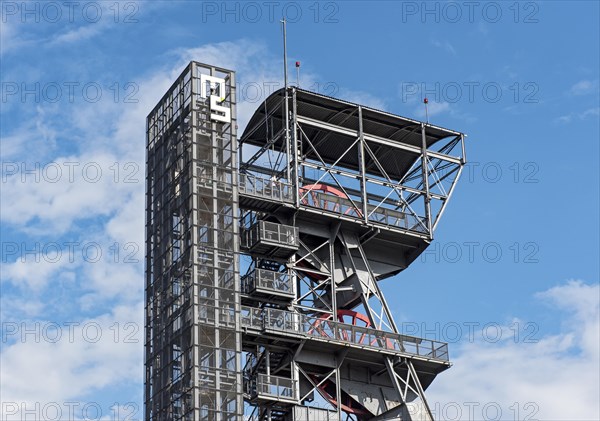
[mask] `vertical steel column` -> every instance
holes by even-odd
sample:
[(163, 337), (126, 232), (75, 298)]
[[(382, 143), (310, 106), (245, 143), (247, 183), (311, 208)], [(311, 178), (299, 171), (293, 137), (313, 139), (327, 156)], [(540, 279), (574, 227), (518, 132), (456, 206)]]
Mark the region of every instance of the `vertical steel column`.
[(286, 142), (287, 164), (287, 177), (288, 183), (290, 179), (289, 160), (290, 156), (289, 151), (290, 144), (289, 121), (289, 105), (288, 86), (287, 63), (287, 41), (286, 22), (285, 17), (281, 20), (283, 28), (283, 37), (284, 69), (284, 114), (283, 118), (285, 123), (285, 136)]
[(299, 168), (299, 147), (297, 113), (297, 92), (294, 87), (292, 90), (292, 95), (293, 131), (294, 165), (294, 171), (293, 180), (290, 180), (291, 186), (294, 192), (295, 204), (297, 208), (300, 206), (300, 194), (299, 189), (300, 187), (298, 170)]
[(422, 167), (423, 185), (425, 189), (426, 196), (425, 197), (425, 212), (427, 220), (428, 234), (430, 240), (432, 240), (433, 236), (431, 214), (431, 206), (430, 202), (431, 200), (429, 188), (429, 173), (427, 152), (427, 148), (425, 128), (425, 124), (421, 123), (422, 151)]
[(331, 297), (332, 315), (333, 321), (337, 321), (337, 298), (336, 285), (334, 277), (335, 267), (335, 241), (336, 237), (337, 229), (331, 231), (329, 243), (329, 259), (330, 285)]
[[(200, 315), (198, 302), (199, 290), (198, 280), (199, 278), (198, 268), (195, 263), (199, 255), (199, 235), (197, 227), (199, 227), (199, 221), (198, 212), (192, 212), (194, 223), (192, 231), (192, 252), (190, 258), (192, 262), (191, 296), (192, 324), (194, 327), (191, 333), (192, 359), (192, 369), (191, 377), (193, 380), (192, 384), (193, 402), (193, 415), (195, 419), (200, 419), (200, 390), (196, 385), (195, 380), (200, 379), (200, 368), (198, 363), (200, 360), (200, 343), (198, 323)], [(197, 68), (196, 63), (192, 62), (190, 68), (190, 91), (192, 97), (190, 103), (192, 147), (193, 157), (199, 156), (198, 145), (194, 138), (196, 128), (200, 123), (198, 118), (199, 116), (195, 109), (193, 99), (193, 80), (193, 75), (197, 73)], [(199, 198), (199, 186), (197, 177), (191, 177), (192, 193), (195, 202), (192, 206), (198, 206)]]
[(335, 361), (335, 366), (336, 364), (335, 371), (336, 393), (337, 400), (339, 405), (336, 405), (337, 415), (338, 419), (341, 421), (342, 414), (341, 407), (342, 406), (341, 402), (342, 396), (341, 381), (340, 369), (342, 362), (337, 360), (340, 358), (336, 354)]
[[(221, 309), (219, 284), (220, 278), (220, 271), (217, 263), (220, 259), (220, 254), (217, 241), (218, 235), (217, 227), (219, 226), (218, 216), (219, 212), (218, 203), (218, 193), (216, 180), (218, 180), (217, 167), (213, 164), (211, 168), (212, 174), (211, 178), (212, 196), (212, 225), (211, 230), (214, 238), (212, 246), (213, 262), (213, 292), (214, 299), (213, 304), (214, 308), (210, 310), (214, 315), (214, 336), (215, 340), (214, 357), (214, 364), (215, 388), (214, 392), (216, 408), (215, 406), (215, 421), (223, 421), (223, 415), (219, 409), (223, 400), (221, 394), (221, 369), (220, 364), (222, 360), (221, 353), (225, 351), (220, 348), (221, 338), (219, 326), (220, 322), (219, 317), (220, 307)], [(210, 142), (211, 150), (211, 161), (214, 163), (218, 162), (217, 139), (217, 122), (211, 122)], [(214, 67), (211, 67), (210, 74), (214, 76)]]
[(358, 106), (359, 134), (359, 145), (358, 152), (359, 150), (358, 158), (359, 162), (360, 180), (362, 199), (362, 208), (363, 216), (365, 223), (368, 223), (368, 215), (367, 192), (366, 178), (365, 157), (365, 143), (363, 129), (362, 106)]
[[(243, 385), (242, 339), (241, 318), (241, 300), (240, 261), (240, 241), (233, 241), (234, 253), (234, 296), (236, 357), (236, 412), (238, 417), (244, 413)], [(232, 180), (232, 209), (233, 219), (232, 223), (234, 239), (240, 239), (239, 206), (239, 169), (237, 149), (237, 85), (235, 72), (229, 72), (230, 91), (231, 121), (230, 125), (231, 135), (230, 140)]]

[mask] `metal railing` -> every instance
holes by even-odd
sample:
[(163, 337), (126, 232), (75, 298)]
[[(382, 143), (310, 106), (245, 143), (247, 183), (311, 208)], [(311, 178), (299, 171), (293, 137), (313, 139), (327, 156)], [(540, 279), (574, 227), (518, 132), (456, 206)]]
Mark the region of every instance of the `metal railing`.
[[(290, 183), (273, 179), (268, 179), (249, 174), (239, 174), (239, 193), (293, 204), (293, 189)], [(362, 219), (362, 202), (354, 201), (328, 193), (315, 190), (309, 192), (301, 191), (300, 195), (302, 204), (327, 211)], [(427, 219), (423, 217), (396, 210), (367, 204), (368, 220), (376, 223), (422, 233), (427, 232)]]
[(368, 217), (369, 221), (375, 222), (408, 230), (423, 233), (427, 233), (427, 218), (416, 216), (412, 214), (400, 211), (376, 206), (368, 204), (367, 207)]
[(370, 328), (352, 325), (289, 311), (269, 308), (263, 310), (250, 307), (242, 306), (242, 314), (247, 313), (242, 318), (242, 326), (250, 327), (262, 330), (269, 329), (321, 340), (348, 343), (361, 347), (399, 353), (414, 355), (442, 361), (449, 361), (448, 344), (443, 342), (393, 333)]
[(260, 238), (264, 240), (293, 246), (298, 246), (299, 236), (299, 229), (296, 227), (265, 221), (260, 221), (258, 225), (260, 226)]
[(239, 174), (239, 193), (278, 201), (293, 203), (293, 198), (292, 189), (290, 184), (282, 181), (271, 179), (262, 178), (251, 174)]
[[(358, 201), (354, 201), (328, 193), (312, 190), (308, 194), (304, 193), (304, 199), (300, 201), (303, 205), (320, 209), (331, 212), (362, 219), (362, 202)], [(405, 230), (416, 231), (424, 234), (427, 230), (426, 218), (418, 217), (412, 214), (396, 210), (375, 206), (368, 203), (367, 210), (368, 220), (374, 222), (389, 226), (397, 227)]]
[(255, 329), (262, 330), (263, 326), (263, 310), (259, 308), (252, 307), (246, 306), (241, 306), (241, 322), (242, 326)]
[(295, 395), (295, 383), (292, 379), (288, 378), (264, 374), (258, 374), (256, 386), (259, 394), (281, 398), (294, 399)]
[(253, 377), (246, 379), (246, 391), (250, 396), (269, 397), (280, 399), (295, 400), (296, 383), (293, 379), (277, 376), (260, 373)]
[(243, 247), (251, 248), (264, 241), (281, 246), (289, 246), (295, 248), (297, 248), (299, 244), (299, 229), (295, 227), (262, 220), (256, 223), (242, 233)]
[(287, 272), (279, 272), (262, 269), (255, 269), (242, 279), (242, 291), (245, 293), (251, 293), (257, 289), (261, 290), (265, 290), (288, 295), (293, 295), (293, 285), (290, 276)]
[(340, 421), (337, 411), (312, 407), (304, 406), (294, 406), (294, 421)]
[[(251, 174), (239, 174), (239, 193), (248, 195), (288, 203), (293, 203), (293, 193), (292, 184), (274, 179), (262, 178)], [(300, 190), (301, 204), (339, 214), (362, 219), (362, 202), (341, 197), (320, 191), (312, 190), (308, 193)], [(367, 204), (368, 221), (422, 233), (427, 232), (427, 218), (408, 213), (375, 205)]]

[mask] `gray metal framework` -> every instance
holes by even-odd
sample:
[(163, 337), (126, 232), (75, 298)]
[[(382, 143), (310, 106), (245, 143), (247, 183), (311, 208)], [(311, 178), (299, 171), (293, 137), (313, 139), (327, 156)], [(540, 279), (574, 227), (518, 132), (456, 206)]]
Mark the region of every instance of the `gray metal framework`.
[[(242, 294), (243, 349), (246, 354), (246, 399), (251, 406), (250, 420), (429, 420), (433, 418), (423, 392), (438, 374), (450, 366), (447, 343), (401, 335), (377, 282), (404, 270), (429, 244), (465, 164), (464, 134), (292, 87), (275, 92), (259, 106), (240, 139), (240, 204), (243, 233), (262, 232), (242, 237), (244, 277), (256, 285), (269, 284)], [(273, 279), (283, 280), (276, 288)]]
[[(240, 300), (237, 183), (237, 157), (235, 75), (233, 71), (191, 62), (147, 118), (146, 267), (145, 419), (154, 421), (173, 420), (241, 420), (243, 415), (241, 356), (241, 328), (239, 324)], [(206, 75), (223, 79), (222, 92), (215, 92), (230, 111), (230, 123), (212, 120), (210, 99), (216, 86), (208, 87)]]
[[(423, 252), (430, 242), (465, 164), (464, 134), (292, 87), (275, 92), (258, 107), (236, 146), (234, 72), (193, 62), (148, 117), (146, 420), (249, 420), (254, 421), (433, 420), (424, 392), (438, 374), (450, 367), (447, 343), (403, 335), (399, 332), (378, 282), (402, 271)], [(193, 77), (203, 73), (221, 78), (223, 85), (211, 78), (204, 89)]]

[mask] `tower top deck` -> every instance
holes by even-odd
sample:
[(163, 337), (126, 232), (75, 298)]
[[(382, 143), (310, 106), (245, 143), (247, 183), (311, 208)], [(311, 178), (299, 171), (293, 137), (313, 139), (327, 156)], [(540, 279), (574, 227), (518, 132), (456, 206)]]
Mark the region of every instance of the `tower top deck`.
[[(295, 97), (297, 120), (302, 126), (307, 138), (300, 138), (307, 159), (320, 157), (327, 163), (350, 169), (359, 170), (358, 154), (349, 152), (342, 156), (340, 154), (348, 150), (360, 135), (362, 123), (362, 135), (367, 141), (377, 145), (377, 166), (369, 154), (365, 155), (366, 173), (382, 177), (386, 174), (392, 179), (401, 180), (409, 171), (422, 152), (423, 140), (431, 157), (443, 155), (446, 160), (453, 157), (440, 152), (434, 147), (449, 140), (462, 137), (463, 133), (405, 117), (298, 88), (290, 88), (296, 91)], [(270, 95), (256, 110), (240, 139), (240, 143), (258, 146), (263, 146), (269, 137), (284, 130), (284, 87)], [(280, 148), (286, 137), (282, 136), (273, 140), (272, 146), (276, 149)], [(423, 124), (425, 126), (424, 140), (421, 129)], [(460, 157), (451, 161), (458, 162)], [(267, 119), (269, 124), (264, 124)]]
[[(285, 209), (295, 213), (294, 219), (305, 221), (305, 225), (327, 226), (340, 220), (345, 230), (353, 231), (362, 238), (373, 237), (373, 245), (381, 256), (391, 242), (405, 259), (404, 268), (424, 251), (433, 238), (433, 233), (448, 202), (465, 163), (464, 133), (290, 86), (286, 94), (285, 88), (274, 91), (256, 110), (239, 141), (242, 154), (240, 169), (240, 199), (243, 206), (260, 211), (285, 213)], [(289, 113), (286, 129), (286, 108)]]

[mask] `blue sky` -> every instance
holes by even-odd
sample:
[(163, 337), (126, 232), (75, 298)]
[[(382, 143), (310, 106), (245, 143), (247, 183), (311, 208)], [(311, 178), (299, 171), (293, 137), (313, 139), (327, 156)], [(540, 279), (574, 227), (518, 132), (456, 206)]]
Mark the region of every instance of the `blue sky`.
[[(2, 2), (1, 28), (2, 274), (2, 367), (1, 386), (4, 415), (15, 413), (14, 406), (29, 409), (55, 402), (67, 414), (66, 402), (80, 402), (78, 410), (97, 402), (105, 419), (141, 417), (142, 363), (144, 140), (145, 116), (190, 59), (231, 68), (238, 71), (240, 131), (257, 105), (282, 79), (280, 16), (287, 15), (290, 76), (295, 81), (294, 61), (301, 61), (301, 86), (412, 118), (425, 119), (422, 97), (429, 97), (429, 121), (467, 134), (468, 165), (427, 254), (383, 287), (398, 323), (416, 334), (450, 341), (454, 367), (435, 381), (428, 394), (444, 419), (494, 419), (494, 403), (501, 407), (502, 419), (598, 419), (599, 241), (599, 41), (600, 11), (598, 2), (248, 2), (91, 2), (68, 6), (61, 2)], [(455, 402), (462, 412), (456, 417), (448, 403)], [(480, 403), (470, 415), (467, 402)], [(555, 398), (558, 394), (572, 403), (568, 406)]]

